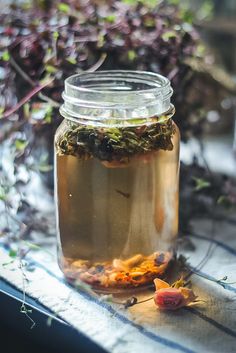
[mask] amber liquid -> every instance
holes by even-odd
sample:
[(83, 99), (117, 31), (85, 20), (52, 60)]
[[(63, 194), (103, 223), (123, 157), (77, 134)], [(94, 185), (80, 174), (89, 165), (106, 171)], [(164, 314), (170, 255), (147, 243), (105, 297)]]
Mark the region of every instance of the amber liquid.
[[(57, 187), (56, 191), (57, 213), (57, 221), (60, 249), (59, 253), (61, 266), (66, 276), (72, 278), (81, 277), (74, 264), (81, 260), (88, 261), (90, 266), (101, 264), (111, 264), (114, 259), (128, 259), (138, 254), (149, 256), (158, 251), (167, 252), (171, 248), (178, 229), (178, 146), (171, 151), (160, 150), (134, 158), (128, 164), (114, 167), (108, 163), (104, 163), (94, 158), (83, 160), (70, 155), (56, 155), (56, 169)], [(179, 136), (174, 136), (175, 140)]]

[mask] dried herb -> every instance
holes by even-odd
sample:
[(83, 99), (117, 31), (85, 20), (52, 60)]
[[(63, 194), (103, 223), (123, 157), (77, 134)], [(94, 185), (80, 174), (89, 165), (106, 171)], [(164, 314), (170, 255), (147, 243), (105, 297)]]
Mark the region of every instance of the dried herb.
[[(115, 259), (113, 261), (109, 261), (93, 264), (86, 260), (78, 260), (74, 261), (68, 258), (63, 265), (65, 274), (71, 283), (82, 283), (84, 282), (100, 290), (115, 288), (116, 289), (133, 288), (143, 286), (151, 285), (154, 278), (163, 276), (171, 260), (171, 255), (169, 252), (163, 253), (164, 257), (162, 264), (157, 265), (155, 259), (161, 254), (157, 252), (148, 256), (144, 256), (140, 254), (137, 254), (125, 260)], [(137, 304), (132, 301), (132, 305)]]
[(82, 159), (87, 159), (92, 157), (97, 158), (102, 161), (115, 161), (123, 163), (127, 163), (132, 157), (160, 149), (167, 150), (173, 150), (173, 145), (171, 140), (176, 128), (170, 118), (164, 123), (158, 123), (137, 127), (133, 126), (117, 128), (118, 127), (106, 128), (96, 128), (89, 126), (81, 125), (68, 122), (66, 130), (61, 133), (56, 140), (56, 150), (59, 155), (71, 155), (76, 156)]
[(165, 259), (165, 254), (164, 253), (160, 253), (160, 255), (159, 253), (155, 260), (155, 262), (157, 265), (158, 266), (164, 263)]

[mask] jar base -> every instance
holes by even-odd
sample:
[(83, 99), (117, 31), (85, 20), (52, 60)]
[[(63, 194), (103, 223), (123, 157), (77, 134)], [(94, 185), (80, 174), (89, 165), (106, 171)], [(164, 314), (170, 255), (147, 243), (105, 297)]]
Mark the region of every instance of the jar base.
[(137, 254), (125, 260), (117, 259), (113, 259), (112, 261), (100, 262), (93, 262), (86, 260), (79, 259), (77, 260), (66, 258), (61, 263), (61, 268), (68, 282), (76, 287), (76, 283), (83, 282), (90, 286), (96, 293), (120, 293), (130, 291), (137, 291), (153, 287), (153, 280), (156, 278), (162, 278), (166, 271), (172, 257), (172, 253), (168, 252), (156, 252), (148, 256)]

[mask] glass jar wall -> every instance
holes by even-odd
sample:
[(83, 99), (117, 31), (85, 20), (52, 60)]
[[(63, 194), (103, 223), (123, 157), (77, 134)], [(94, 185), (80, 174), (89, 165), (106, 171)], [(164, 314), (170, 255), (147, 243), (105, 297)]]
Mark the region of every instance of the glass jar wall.
[(69, 282), (83, 281), (91, 285), (95, 290), (113, 292), (151, 285), (154, 278), (163, 276), (171, 259), (178, 228), (178, 187), (179, 165), (179, 130), (171, 118), (175, 110), (169, 101), (172, 91), (168, 80), (160, 75), (144, 72), (118, 71), (100, 72), (72, 76), (65, 81), (64, 104), (60, 112), (65, 118), (55, 134), (55, 167), (56, 203), (59, 264)]

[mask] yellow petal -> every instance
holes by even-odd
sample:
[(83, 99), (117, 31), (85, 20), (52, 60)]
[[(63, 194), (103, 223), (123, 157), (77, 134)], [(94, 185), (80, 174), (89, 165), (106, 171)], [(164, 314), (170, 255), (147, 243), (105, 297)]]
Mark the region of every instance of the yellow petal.
[(189, 303), (194, 301), (195, 299), (196, 301), (197, 296), (194, 294), (193, 290), (192, 290), (188, 288), (180, 287), (179, 289), (187, 302)]
[(154, 283), (157, 291), (158, 290), (164, 288), (170, 288), (170, 285), (166, 282), (158, 278), (154, 279)]

